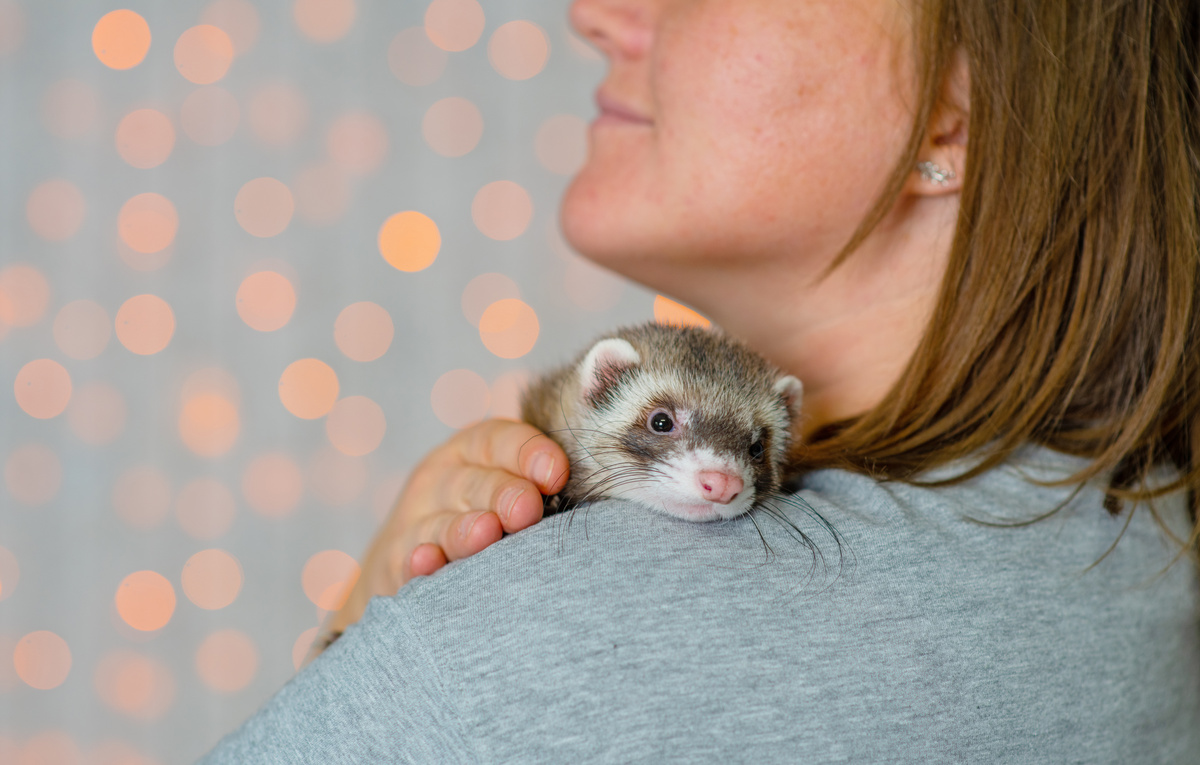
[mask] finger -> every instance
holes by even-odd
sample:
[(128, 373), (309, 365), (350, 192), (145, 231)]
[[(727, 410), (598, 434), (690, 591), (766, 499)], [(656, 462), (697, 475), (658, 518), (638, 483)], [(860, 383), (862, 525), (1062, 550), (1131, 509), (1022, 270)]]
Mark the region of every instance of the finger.
[(457, 560), (477, 553), (502, 538), (503, 530), (498, 518), (495, 513), (488, 511), (464, 513), (448, 510), (434, 514), (424, 522), (419, 539), (434, 540), (440, 547), (449, 560)]
[(569, 471), (568, 460), (561, 447), (538, 429), (526, 423), (507, 420), (492, 419), (460, 432), (455, 442), (460, 458), (464, 463), (501, 469), (531, 481), (542, 494), (555, 494), (565, 486)]
[(527, 527), (541, 519), (543, 503), (542, 496), (537, 486), (500, 468), (489, 468), (467, 465), (446, 469), (442, 482), (435, 487), (429, 499), (429, 506), (463, 512), (490, 510), (496, 513), (505, 532), (512, 533)]
[(427, 543), (418, 546), (411, 555), (409, 568), (413, 577), (430, 575), (446, 565), (448, 560), (443, 550), (438, 545)]

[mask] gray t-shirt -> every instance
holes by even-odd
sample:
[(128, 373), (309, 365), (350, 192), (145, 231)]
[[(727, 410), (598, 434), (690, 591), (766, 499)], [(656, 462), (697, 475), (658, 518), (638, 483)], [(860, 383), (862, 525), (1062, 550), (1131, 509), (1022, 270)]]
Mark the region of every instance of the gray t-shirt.
[[(1102, 507), (1101, 487), (1045, 488), (1027, 480), (1061, 478), (1084, 463), (1043, 449), (1028, 449), (1018, 459), (962, 486), (919, 488), (831, 470), (809, 475), (794, 501), (780, 508), (816, 547), (816, 554), (767, 513), (717, 524), (691, 524), (623, 502), (605, 502), (536, 525), (371, 605), (364, 619), (208, 756), (212, 763), (477, 762), (1159, 763), (1200, 763), (1200, 610), (1195, 566), (1185, 559), (1159, 575), (1176, 554), (1145, 508), (1113, 518)], [(1155, 504), (1177, 533), (1190, 527), (1182, 496)], [(1066, 501), (1059, 513), (1032, 525), (1000, 528), (968, 520), (1021, 521), (1046, 513)], [(837, 529), (840, 546), (815, 514)]]

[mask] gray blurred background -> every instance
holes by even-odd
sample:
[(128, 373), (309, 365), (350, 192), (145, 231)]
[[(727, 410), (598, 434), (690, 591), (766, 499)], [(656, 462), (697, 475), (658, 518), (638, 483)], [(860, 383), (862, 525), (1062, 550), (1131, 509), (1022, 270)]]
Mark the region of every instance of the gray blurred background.
[[(521, 375), (559, 363), (607, 327), (663, 315), (670, 305), (578, 259), (561, 240), (556, 226), (557, 198), (584, 157), (594, 89), (605, 71), (601, 58), (568, 32), (565, 0), (179, 0), (117, 4), (80, 0), (0, 0), (0, 380), (0, 721), (0, 763), (180, 763), (194, 760), (289, 679), (316, 626), (354, 577), (353, 566), (416, 459), (459, 427), (486, 414), (511, 414)], [(381, 253), (381, 230), (400, 212), (395, 226), (432, 221), (440, 241), (434, 262), (418, 271), (397, 269)], [(430, 248), (405, 233), (393, 257), (410, 270)]]

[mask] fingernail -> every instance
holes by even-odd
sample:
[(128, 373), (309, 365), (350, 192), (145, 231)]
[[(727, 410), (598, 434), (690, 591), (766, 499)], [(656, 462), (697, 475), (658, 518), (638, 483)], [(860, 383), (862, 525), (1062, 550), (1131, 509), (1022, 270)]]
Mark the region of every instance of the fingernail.
[(554, 471), (554, 458), (544, 452), (537, 455), (534, 459), (531, 466), (531, 472), (536, 479), (541, 475), (541, 485), (545, 486), (549, 484)]
[(459, 524), (460, 530), (460, 538), (465, 540), (469, 535), (472, 528), (482, 515), (482, 513), (480, 513), (471, 518), (466, 519)]
[(506, 490), (502, 495), (498, 504), (500, 509), (500, 515), (503, 520), (507, 521), (510, 517), (512, 512), (519, 497), (525, 493), (525, 489), (513, 487)]

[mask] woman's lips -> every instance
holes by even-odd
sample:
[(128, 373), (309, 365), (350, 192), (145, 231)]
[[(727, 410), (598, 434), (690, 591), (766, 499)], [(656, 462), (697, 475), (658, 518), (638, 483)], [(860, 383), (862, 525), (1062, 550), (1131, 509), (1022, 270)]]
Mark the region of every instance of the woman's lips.
[(599, 110), (599, 114), (593, 124), (653, 125), (652, 120), (613, 98), (602, 91), (597, 91), (595, 100)]

